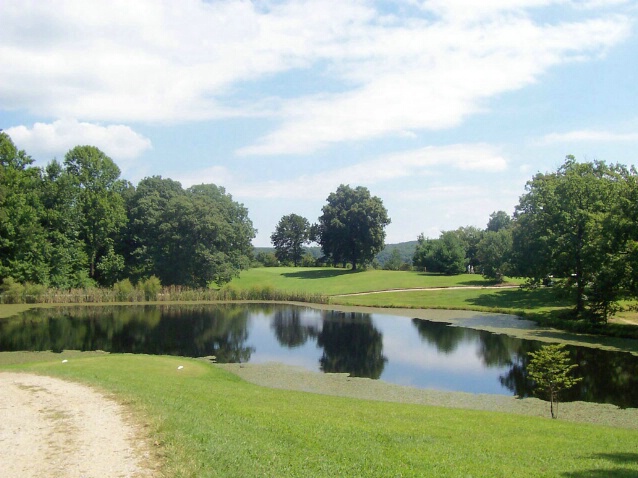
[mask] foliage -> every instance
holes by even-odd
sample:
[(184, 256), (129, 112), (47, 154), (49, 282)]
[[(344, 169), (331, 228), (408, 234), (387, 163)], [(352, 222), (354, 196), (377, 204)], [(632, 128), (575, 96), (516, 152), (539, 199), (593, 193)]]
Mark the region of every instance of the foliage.
[(161, 282), (156, 276), (152, 276), (142, 281), (137, 285), (144, 293), (145, 299), (148, 301), (153, 301), (157, 299), (157, 297), (161, 290)]
[[(65, 172), (69, 175), (72, 186), (72, 212), (79, 221), (79, 239), (84, 242), (86, 255), (89, 261), (89, 277), (107, 284), (112, 283), (121, 269), (123, 262), (113, 250), (113, 240), (127, 222), (126, 211), (121, 193), (126, 186), (125, 182), (119, 178), (120, 170), (110, 158), (97, 148), (92, 146), (77, 146), (67, 153), (64, 160)], [(99, 269), (98, 266), (102, 258), (106, 258)]]
[(130, 220), (128, 231), (129, 269), (131, 278), (139, 278), (156, 275), (163, 284), (196, 287), (206, 287), (212, 282), (220, 285), (228, 282), (250, 264), (252, 252), (251, 241), (255, 233), (245, 207), (237, 202), (222, 188), (211, 184), (194, 186), (184, 191), (178, 182), (158, 177), (143, 179), (128, 200)]
[(113, 285), (113, 290), (116, 296), (117, 300), (122, 302), (127, 301), (133, 299), (135, 291), (135, 288), (132, 284), (128, 278), (127, 278), (117, 282)]
[(486, 230), (490, 232), (498, 232), (502, 230), (510, 228), (512, 224), (512, 220), (510, 216), (504, 211), (496, 211), (491, 214), (488, 222)]
[(593, 322), (606, 322), (613, 310), (615, 302), (630, 290), (632, 253), (628, 253), (636, 241), (626, 217), (635, 217), (635, 202), (630, 207), (632, 195), (636, 195), (636, 173), (618, 165), (609, 165), (600, 161), (578, 164), (572, 156), (568, 156), (564, 164), (554, 173), (536, 175), (526, 186), (526, 194), (522, 196), (516, 209), (513, 236), (514, 261), (518, 274), (537, 282), (550, 275), (567, 279), (564, 284), (572, 291), (576, 317), (586, 317)]
[(275, 253), (278, 260), (282, 263), (286, 264), (291, 263), (295, 267), (299, 265), (305, 252), (303, 245), (309, 242), (310, 228), (310, 224), (306, 218), (293, 213), (282, 217), (278, 223), (275, 230), (271, 236), (271, 240), (276, 251)]
[(510, 229), (500, 229), (497, 231), (487, 231), (478, 245), (477, 252), (477, 257), (481, 265), (481, 271), (484, 277), (494, 280), (499, 283), (503, 282), (506, 275), (510, 275), (511, 269), (510, 265), (512, 250), (512, 234)]
[(464, 244), (455, 231), (448, 231), (442, 233), (439, 239), (425, 239), (423, 235), (419, 236), (418, 242), (413, 259), (413, 263), (416, 267), (432, 272), (443, 273), (449, 275), (459, 274), (465, 271), (465, 263), (466, 251)]
[(394, 270), (396, 271), (400, 269), (404, 262), (403, 261), (399, 249), (393, 249), (389, 259), (385, 263), (383, 267), (386, 270)]
[(353, 189), (348, 185), (341, 184), (335, 192), (331, 193), (327, 199), (327, 203), (322, 209), (322, 215), (317, 226), (317, 241), (321, 246), (324, 253), (335, 265), (341, 263), (351, 263), (353, 270), (371, 261), (384, 247), (385, 233), (385, 227), (390, 224), (390, 220), (380, 198), (371, 195), (367, 188), (360, 186)]
[[(561, 392), (572, 387), (582, 379), (571, 376), (571, 372), (577, 367), (577, 364), (571, 364), (568, 352), (564, 350), (564, 344), (556, 344), (544, 346), (538, 351), (528, 353), (531, 359), (527, 367), (528, 377), (534, 381), (537, 389), (546, 395), (550, 401), (550, 410), (552, 418), (557, 418), (559, 397)], [(556, 410), (554, 410), (554, 404), (556, 404)]]
[(30, 282), (47, 283), (49, 279), (47, 260), (46, 231), (40, 222), (40, 217), (45, 213), (40, 196), (40, 174), (38, 169), (31, 166), (34, 161), (23, 151), (17, 149), (7, 134), (0, 130), (0, 280), (10, 277), (19, 282)]

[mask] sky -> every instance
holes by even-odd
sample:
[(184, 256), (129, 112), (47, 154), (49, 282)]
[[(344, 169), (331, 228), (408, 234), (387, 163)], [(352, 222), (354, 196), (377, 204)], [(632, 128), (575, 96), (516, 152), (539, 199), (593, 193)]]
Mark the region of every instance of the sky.
[(443, 231), (465, 226), (485, 227), (490, 214), (501, 209), (512, 215), (526, 184), (536, 173), (555, 171), (569, 153), (581, 161), (603, 160), (609, 163), (638, 164), (638, 0), (250, 0), (115, 0), (107, 2), (87, 0), (0, 1), (0, 127), (42, 167), (53, 159), (63, 160), (66, 152), (77, 145), (96, 145), (119, 165), (123, 178), (135, 185), (146, 176), (160, 176), (180, 181), (184, 188), (203, 183), (215, 183), (246, 207), (257, 231), (254, 246), (270, 246), (270, 237), (281, 217), (295, 212), (316, 223), (329, 194), (341, 184), (366, 187), (383, 201), (392, 222), (386, 229), (386, 244), (416, 240), (419, 234), (435, 239)]

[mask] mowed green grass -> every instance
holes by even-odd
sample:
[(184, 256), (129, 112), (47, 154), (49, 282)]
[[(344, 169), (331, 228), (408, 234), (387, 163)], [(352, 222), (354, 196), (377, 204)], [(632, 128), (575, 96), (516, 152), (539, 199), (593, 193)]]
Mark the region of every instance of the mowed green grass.
[[(481, 288), (495, 285), (479, 275), (464, 274), (453, 276), (407, 271), (391, 271), (373, 270), (354, 272), (348, 270), (327, 268), (257, 268), (242, 272), (241, 277), (231, 282), (231, 287), (247, 288), (267, 285), (278, 290), (302, 292), (331, 296), (330, 304), (382, 307), (411, 308), (439, 308), (487, 311), (500, 311), (514, 313), (545, 313), (571, 306), (568, 299), (559, 295), (555, 289), (543, 288), (528, 290), (518, 288), (486, 289)], [(508, 279), (505, 285), (520, 285), (523, 281), (519, 279)], [(355, 294), (375, 291), (388, 291), (379, 293), (349, 296), (343, 294)], [(440, 290), (418, 290), (435, 288), (444, 288)]]
[(506, 289), (450, 289), (422, 291), (418, 290), (408, 291), (387, 292), (364, 295), (337, 297), (331, 299), (332, 304), (380, 307), (425, 308), (462, 309), (481, 311), (499, 311), (517, 314), (546, 313), (572, 306), (567, 298), (557, 295), (556, 291), (549, 289), (526, 290), (518, 288)]
[[(268, 285), (280, 290), (329, 295), (357, 293), (382, 290), (427, 288), (434, 287), (465, 287), (472, 286), (477, 287), (493, 285), (490, 281), (477, 274), (465, 274), (450, 276), (410, 271), (393, 271), (375, 270), (355, 271), (331, 268), (301, 268), (285, 267), (267, 268), (253, 268), (242, 272), (240, 276), (231, 282), (230, 286), (244, 289)], [(512, 280), (512, 283), (518, 284), (521, 282)]]
[(161, 456), (163, 475), (173, 477), (389, 477), (531, 477), (638, 476), (638, 435), (636, 431), (506, 414), (359, 400), (264, 388), (243, 381), (229, 373), (203, 362), (185, 358), (130, 355), (72, 357), (63, 365), (59, 356), (50, 354), (51, 361), (3, 367), (57, 376), (92, 384), (115, 394), (143, 417), (156, 452)]

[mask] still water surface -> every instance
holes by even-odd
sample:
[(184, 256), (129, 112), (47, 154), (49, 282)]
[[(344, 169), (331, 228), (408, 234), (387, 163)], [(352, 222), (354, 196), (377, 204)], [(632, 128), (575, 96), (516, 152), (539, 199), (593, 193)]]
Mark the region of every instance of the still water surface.
[[(193, 357), (216, 356), (218, 362), (244, 362), (261, 363), (273, 361), (304, 367), (312, 371), (338, 372), (422, 388), (480, 393), (530, 396), (532, 391), (524, 371), (528, 360), (528, 352), (537, 350), (542, 343), (425, 320), (379, 314), (349, 313), (283, 305), (231, 305), (129, 306), (85, 307), (34, 310), (13, 318), (0, 320), (0, 351), (35, 350), (100, 350), (119, 353), (167, 354)], [(630, 354), (604, 351), (585, 347), (569, 347), (572, 360), (579, 365), (575, 373), (584, 379), (564, 399), (611, 403), (624, 407), (638, 407), (638, 358)]]

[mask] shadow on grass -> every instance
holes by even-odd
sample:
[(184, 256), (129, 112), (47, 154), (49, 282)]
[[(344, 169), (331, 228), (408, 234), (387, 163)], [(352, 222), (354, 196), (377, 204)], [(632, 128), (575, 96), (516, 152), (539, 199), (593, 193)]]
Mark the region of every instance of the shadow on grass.
[(322, 279), (336, 277), (349, 274), (355, 274), (363, 271), (358, 270), (354, 271), (349, 269), (338, 270), (332, 269), (327, 269), (325, 270), (311, 270), (295, 272), (289, 272), (281, 274), (283, 276), (288, 278), (309, 279)]
[[(563, 473), (562, 476), (573, 478), (590, 477), (617, 477), (621, 478), (630, 477), (636, 477), (638, 473), (636, 469), (622, 468), (616, 469), (594, 469)], [(638, 453), (599, 453), (601, 454), (596, 454), (591, 458), (602, 459), (621, 465), (638, 464)]]
[(568, 307), (572, 305), (569, 299), (556, 292), (556, 290), (549, 288), (542, 288), (531, 290), (517, 288), (513, 289), (496, 290), (491, 293), (486, 293), (474, 298), (467, 299), (468, 304), (485, 307), (504, 309), (517, 309), (521, 310), (532, 309), (537, 309), (545, 307)]

